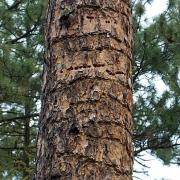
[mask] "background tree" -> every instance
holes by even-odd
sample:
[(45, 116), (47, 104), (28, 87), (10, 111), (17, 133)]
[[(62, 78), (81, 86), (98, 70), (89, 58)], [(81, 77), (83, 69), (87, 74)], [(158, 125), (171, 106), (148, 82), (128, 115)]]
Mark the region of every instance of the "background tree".
[[(135, 26), (135, 32), (134, 69), (134, 80), (135, 102), (135, 111), (134, 115), (135, 125), (134, 139), (136, 160), (141, 163), (141, 152), (148, 150), (154, 155), (163, 160), (165, 164), (173, 163), (178, 164), (180, 163), (179, 159), (180, 155), (179, 152), (180, 116), (179, 106), (180, 84), (179, 77), (180, 53), (178, 49), (180, 48), (180, 5), (179, 1), (170, 1), (167, 10), (161, 14), (161, 15), (154, 19), (153, 23), (146, 27), (142, 26), (141, 19), (145, 12), (144, 4), (149, 1), (139, 1), (135, 6), (134, 10), (135, 12), (134, 18)], [(167, 89), (159, 93), (156, 87), (158, 82), (159, 81), (163, 81)]]
[(37, 120), (38, 114), (37, 104), (40, 97), (40, 75), (42, 60), (42, 38), (39, 34), (42, 26), (42, 20), (44, 9), (44, 1), (16, 1), (12, 4), (10, 4), (6, 1), (1, 1), (0, 4), (0, 155), (0, 179), (10, 179), (15, 176), (19, 179), (29, 179), (33, 171), (33, 165), (36, 149)]

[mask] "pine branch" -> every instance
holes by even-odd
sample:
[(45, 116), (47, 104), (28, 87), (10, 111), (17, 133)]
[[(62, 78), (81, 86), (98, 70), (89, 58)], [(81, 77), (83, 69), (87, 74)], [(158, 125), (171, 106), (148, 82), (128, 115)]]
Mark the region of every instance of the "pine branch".
[[(13, 147), (0, 147), (0, 150), (12, 150), (10, 151), (15, 150), (25, 150), (25, 147), (19, 147), (15, 146)], [(37, 147), (35, 146), (30, 146), (27, 148), (34, 149)]]
[(166, 145), (162, 144), (151, 146), (141, 147), (139, 150), (135, 151), (134, 152), (134, 156), (136, 156), (143, 151), (147, 150), (151, 149), (149, 150), (154, 149), (152, 150), (165, 149), (172, 148), (176, 146), (179, 146), (180, 144), (180, 143), (176, 143), (171, 145)]
[(24, 150), (24, 147), (0, 147), (0, 150)]
[(29, 36), (30, 34), (31, 36), (31, 34), (37, 27), (35, 24), (34, 27), (27, 31), (25, 31), (27, 32), (18, 37), (7, 42), (8, 43), (12, 43), (13, 44), (18, 42), (19, 40)]
[(39, 113), (34, 113), (36, 114), (32, 114), (24, 116), (16, 117), (4, 119), (0, 119), (0, 123), (6, 122), (9, 121), (11, 122), (12, 121), (25, 119), (34, 117), (38, 117), (39, 115)]

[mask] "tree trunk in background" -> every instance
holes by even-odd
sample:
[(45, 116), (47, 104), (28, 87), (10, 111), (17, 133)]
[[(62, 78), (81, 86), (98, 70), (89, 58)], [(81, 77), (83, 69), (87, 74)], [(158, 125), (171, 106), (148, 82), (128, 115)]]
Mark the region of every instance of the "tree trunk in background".
[(45, 62), (42, 107), (40, 118), (38, 144), (36, 180), (64, 179), (83, 180), (128, 180), (132, 179), (132, 166), (133, 162), (132, 143), (132, 85), (131, 81), (132, 73), (131, 68), (132, 62), (132, 22), (130, 2), (127, 0), (51, 0), (49, 2), (46, 32), (46, 45)]
[[(26, 118), (24, 124), (24, 143), (23, 158), (24, 165), (23, 174), (23, 180), (27, 180), (30, 179), (31, 172), (30, 169), (30, 164), (29, 155), (30, 157), (29, 153), (30, 147), (29, 147), (31, 142), (30, 137), (30, 120), (31, 120), (30, 118)], [(25, 105), (25, 116), (29, 116), (31, 113), (30, 114), (31, 110), (30, 107), (27, 105)]]

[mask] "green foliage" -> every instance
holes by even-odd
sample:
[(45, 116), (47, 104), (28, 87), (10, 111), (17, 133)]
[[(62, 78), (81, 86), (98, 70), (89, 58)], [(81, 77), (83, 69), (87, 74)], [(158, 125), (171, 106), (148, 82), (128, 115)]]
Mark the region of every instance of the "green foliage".
[(40, 29), (43, 23), (44, 14), (46, 2), (42, 0), (25, 1), (16, 1), (12, 4), (9, 4), (5, 1), (0, 2), (0, 78), (0, 155), (0, 179), (11, 179), (16, 176), (19, 179), (30, 179), (32, 176), (34, 165), (34, 161), (36, 149), (37, 120), (38, 114), (38, 109), (37, 104), (40, 98), (40, 89), (41, 84), (40, 75), (42, 67), (42, 60), (43, 40), (42, 33), (40, 33)]
[[(180, 130), (180, 79), (179, 81), (180, 75), (179, 71), (180, 65), (180, 15), (180, 5), (179, 1), (169, 1), (169, 5), (167, 10), (154, 20), (152, 24), (144, 28), (141, 24), (137, 25), (135, 20), (136, 28), (135, 40), (134, 59), (134, 80), (135, 102), (135, 114), (134, 112), (135, 128), (134, 140), (135, 146), (135, 154), (136, 158), (140, 157), (140, 153), (146, 150), (150, 150), (152, 154), (163, 160), (164, 164), (176, 163), (174, 164), (179, 164), (180, 148), (180, 136), (179, 138)], [(160, 94), (157, 90), (160, 81), (166, 85), (166, 89), (162, 89)]]
[(135, 6), (134, 10), (135, 10), (136, 15), (140, 17), (141, 16), (145, 13), (145, 7), (140, 0)]

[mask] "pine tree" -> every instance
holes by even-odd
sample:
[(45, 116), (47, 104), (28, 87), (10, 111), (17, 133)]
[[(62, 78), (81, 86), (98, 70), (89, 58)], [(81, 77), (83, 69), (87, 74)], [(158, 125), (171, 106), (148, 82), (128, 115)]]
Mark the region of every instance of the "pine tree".
[[(15, 3), (9, 4), (5, 1), (0, 2), (0, 154), (0, 179), (11, 179), (15, 177), (19, 179), (31, 177), (33, 171), (36, 141), (38, 113), (37, 102), (39, 105), (40, 91), (40, 77), (42, 62), (43, 42), (42, 38), (43, 22), (45, 6), (46, 1), (37, 0), (29, 1), (14, 1)], [(151, 25), (142, 26), (142, 20), (146, 9), (144, 5), (153, 1), (141, 0), (143, 1), (133, 1), (134, 17), (134, 33), (135, 44), (133, 65), (134, 69), (133, 78), (135, 102), (134, 107), (134, 118), (135, 126), (134, 130), (135, 160), (142, 164), (142, 152), (149, 150), (154, 155), (163, 160), (165, 164), (180, 164), (179, 143), (179, 128), (180, 124), (179, 105), (179, 62), (180, 57), (179, 48), (180, 41), (179, 22), (179, 8), (180, 6), (178, 0), (169, 0), (169, 5), (167, 10), (155, 19)], [(154, 83), (157, 78), (162, 80), (168, 87), (163, 94), (159, 94)], [(64, 19), (72, 9), (66, 9), (63, 13)], [(63, 20), (61, 23), (68, 26), (68, 23)], [(25, 143), (25, 139), (30, 139), (30, 143)], [(72, 13), (69, 14), (73, 21)], [(143, 83), (146, 79), (147, 84)], [(24, 149), (25, 145), (28, 151)]]
[[(27, 1), (16, 1), (12, 4), (7, 4), (5, 0), (0, 3), (0, 79), (0, 155), (0, 179), (11, 179), (16, 176), (19, 179), (28, 179), (32, 176), (36, 149), (36, 135), (38, 111), (37, 110), (37, 102), (39, 101), (40, 91), (40, 76), (42, 60), (41, 50), (42, 38), (38, 35), (40, 26), (42, 22), (42, 14), (44, 6), (41, 1), (34, 1), (34, 3)], [(35, 5), (38, 9), (34, 10)]]
[[(180, 8), (179, 10), (180, 5), (179, 1), (169, 1), (169, 5), (166, 11), (154, 19), (153, 23), (147, 27), (143, 27), (141, 20), (145, 10), (141, 0), (141, 3), (137, 3), (134, 9), (135, 9), (134, 21), (136, 32), (135, 36), (134, 65), (134, 76), (135, 106), (134, 104), (135, 111), (134, 116), (135, 126), (134, 139), (136, 160), (141, 162), (141, 152), (149, 150), (154, 155), (163, 160), (164, 164), (180, 164), (179, 158), (180, 156), (179, 152), (180, 114), (179, 108), (180, 96), (179, 92), (180, 87), (179, 80), (180, 54), (179, 50), (180, 46)], [(156, 84), (155, 83), (156, 79), (164, 83), (168, 87), (160, 94), (158, 93)]]
[(132, 26), (130, 1), (114, 1), (110, 0), (102, 1), (59, 1), (51, 0), (49, 2), (46, 33), (46, 47), (43, 94), (42, 106), (40, 119), (38, 143), (37, 171), (35, 179), (39, 180), (44, 179), (115, 179), (129, 180), (132, 179), (132, 163), (133, 159), (132, 148), (132, 88), (131, 78), (132, 46)]

